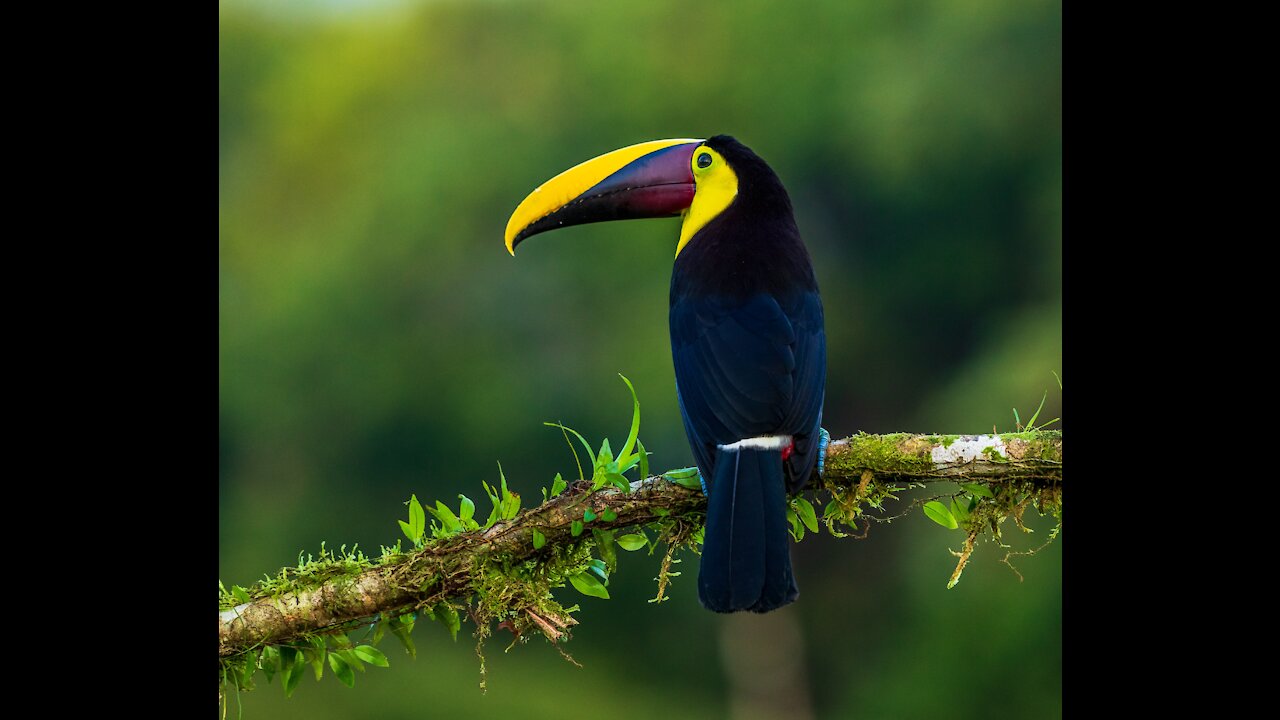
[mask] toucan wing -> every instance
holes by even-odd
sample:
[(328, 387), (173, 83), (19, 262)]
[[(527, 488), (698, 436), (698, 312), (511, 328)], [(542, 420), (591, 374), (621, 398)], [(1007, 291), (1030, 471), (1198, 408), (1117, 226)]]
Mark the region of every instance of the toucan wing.
[(697, 463), (704, 478), (712, 477), (716, 446), (763, 435), (791, 434), (799, 440), (815, 433), (820, 421), (825, 380), (825, 340), (821, 302), (816, 291), (803, 291), (781, 300), (765, 292), (742, 299), (687, 297), (674, 299), (670, 312), (672, 350), (681, 410)]

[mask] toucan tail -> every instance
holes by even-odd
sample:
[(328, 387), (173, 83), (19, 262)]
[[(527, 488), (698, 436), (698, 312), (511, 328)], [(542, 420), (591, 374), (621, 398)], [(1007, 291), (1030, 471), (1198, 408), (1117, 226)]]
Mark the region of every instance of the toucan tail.
[(781, 451), (743, 448), (718, 450), (713, 478), (709, 488), (708, 511), (699, 576), (699, 598), (702, 605), (712, 611), (725, 613), (746, 610), (762, 613), (779, 608), (795, 600), (798, 594), (791, 566), (786, 515), (786, 504)]

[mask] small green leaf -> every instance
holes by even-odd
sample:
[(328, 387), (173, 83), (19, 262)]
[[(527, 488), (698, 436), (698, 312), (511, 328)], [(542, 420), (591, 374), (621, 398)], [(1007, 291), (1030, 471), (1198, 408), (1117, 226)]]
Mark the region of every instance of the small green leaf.
[(583, 523), (579, 520), (574, 520), (571, 525), (571, 533), (574, 538), (580, 536), (583, 530)]
[(328, 657), (328, 662), (330, 667), (341, 682), (349, 687), (353, 687), (355, 679), (354, 674), (349, 664), (336, 654), (330, 653)]
[(595, 520), (598, 516), (589, 508), (584, 511), (583, 518), (584, 523), (588, 523)]
[(409, 506), (409, 523), (412, 534), (410, 539), (416, 543), (423, 537), (426, 524), (425, 519), (425, 514), (422, 506), (416, 497), (416, 494), (412, 494)]
[(498, 463), (500, 474), (500, 490), (501, 494), (500, 515), (500, 519), (512, 519), (518, 514), (521, 502), (519, 494), (509, 490), (507, 486), (507, 482), (501, 464)]
[(578, 438), (585, 449), (592, 462), (593, 467), (596, 463), (596, 456), (593, 452), (589, 444), (581, 434), (574, 430), (558, 423), (544, 422), (544, 425), (561, 429), (566, 432), (571, 433)]
[(502, 501), (497, 492), (486, 482), (482, 480), (482, 485), (493, 508), (483, 527), (488, 528), (493, 526), (501, 517), (501, 511)]
[(606, 508), (600, 517), (607, 522), (612, 522), (618, 518), (617, 513), (611, 508)]
[(607, 590), (596, 577), (587, 572), (582, 572), (575, 575), (570, 576), (569, 580), (576, 589), (583, 594), (604, 599), (609, 599), (609, 595)]
[(957, 521), (957, 523), (962, 524), (968, 520), (969, 516), (969, 512), (967, 508), (968, 503), (967, 498), (962, 501), (959, 499), (953, 499), (950, 505), (950, 511)]
[(450, 508), (440, 501), (436, 501), (436, 508), (426, 508), (434, 517), (440, 521), (447, 533), (452, 534), (462, 531), (462, 524), (459, 518), (454, 514)]
[(462, 493), (457, 496), (461, 499), (460, 511), (459, 516), (460, 520), (465, 521), (472, 519), (475, 509), (475, 503)]
[(287, 697), (291, 696), (302, 674), (302, 666), (300, 654), (296, 648), (288, 646), (279, 646), (280, 670), (282, 677), (282, 686)]
[(1027, 424), (1028, 429), (1035, 429), (1035, 422), (1043, 408), (1044, 404), (1047, 399), (1047, 390), (1046, 390), (1037, 409)]
[(607, 482), (617, 487), (624, 492), (630, 492), (630, 482), (621, 473), (609, 473), (605, 475)]
[(505, 476), (505, 474), (500, 462), (497, 462), (500, 474), (500, 492), (503, 499), (505, 499), (509, 493)]
[(567, 483), (563, 479), (560, 473), (557, 473), (553, 481), (550, 496), (555, 497), (559, 495), (567, 487)]
[(668, 471), (662, 475), (672, 482), (687, 488), (696, 489), (701, 489), (701, 483), (699, 479), (698, 471), (696, 467), (691, 467), (672, 471)]
[(603, 465), (606, 465), (614, 459), (608, 438), (604, 438), (602, 442), (600, 450), (596, 457), (595, 466), (599, 467)]
[(639, 456), (633, 453), (633, 454), (619, 458), (613, 465), (615, 465), (619, 474), (624, 474), (629, 471), (637, 465), (639, 460)]
[(352, 668), (358, 670), (362, 673), (366, 671), (362, 662), (354, 652), (353, 649), (343, 649), (335, 652), (340, 657)]
[(416, 658), (416, 648), (410, 635), (412, 627), (412, 623), (406, 625), (397, 623), (393, 623), (391, 629), (393, 633), (411, 656)]
[(797, 513), (790, 507), (788, 507), (786, 516), (791, 528), (791, 533), (794, 539), (798, 542), (803, 538), (805, 531), (804, 527)]
[(251, 602), (250, 597), (245, 589), (237, 585), (233, 585), (231, 592), (236, 601), (242, 604)]
[(669, 515), (671, 511), (666, 508), (656, 507), (652, 509), (653, 514), (658, 517), (665, 517)]
[(617, 560), (614, 532), (613, 530), (602, 530), (593, 528), (592, 532), (597, 542), (597, 549), (600, 557), (604, 562), (606, 569), (616, 568)]
[(637, 436), (637, 450), (639, 457), (640, 480), (645, 480), (649, 475), (649, 471), (648, 454), (643, 444)]
[(592, 559), (588, 565), (587, 571), (594, 573), (602, 581), (604, 585), (608, 586), (609, 577), (606, 564), (602, 559)]
[(259, 664), (264, 673), (267, 682), (270, 683), (278, 669), (280, 659), (278, 647), (270, 645), (264, 648), (259, 660)]
[(323, 676), (324, 661), (327, 654), (327, 650), (323, 640), (317, 636), (310, 639), (313, 648), (305, 650), (304, 653), (307, 662), (310, 662), (313, 668), (315, 678), (318, 682)]
[(389, 667), (389, 662), (385, 655), (375, 647), (368, 645), (361, 645), (354, 649), (355, 655), (365, 662), (380, 667)]
[(924, 512), (931, 520), (944, 527), (950, 529), (954, 529), (958, 528), (958, 524), (955, 518), (947, 507), (938, 501), (930, 501), (924, 505)]
[(512, 492), (503, 502), (503, 519), (509, 520), (515, 518), (519, 512), (521, 504), (521, 498), (518, 493)]
[(450, 632), (452, 637), (456, 642), (457, 634), (460, 628), (460, 617), (457, 609), (448, 603), (442, 602), (432, 607), (437, 620), (443, 624)]
[(246, 661), (239, 669), (238, 676), (236, 680), (238, 686), (243, 689), (253, 689), (252, 677), (257, 670), (257, 658), (252, 656), (246, 657)]
[(619, 375), (628, 387), (633, 399), (633, 416), (631, 425), (627, 439), (619, 455), (620, 458), (627, 457), (631, 451), (638, 439), (638, 432), (640, 424), (640, 404), (634, 388), (630, 380), (619, 373)]
[(988, 498), (994, 498), (993, 494), (986, 486), (979, 484), (962, 484), (961, 487), (973, 495)]
[(796, 504), (800, 518), (808, 530), (814, 533), (818, 533), (818, 525), (814, 508), (808, 500), (802, 497), (796, 497)]
[(624, 550), (633, 551), (643, 548), (648, 544), (647, 536), (642, 533), (632, 533), (617, 538), (616, 541)]
[(286, 697), (290, 697), (299, 684), (305, 672), (304, 668), (304, 664), (301, 660), (301, 656), (299, 656), (298, 661), (292, 668), (289, 674), (286, 678), (282, 678), (282, 684), (285, 691)]
[(402, 520), (398, 520), (399, 525), (406, 537), (408, 537), (411, 541), (416, 542), (413, 530), (410, 524)]
[(545, 545), (546, 541), (545, 535), (537, 529), (532, 529), (532, 537), (533, 547), (536, 549), (540, 549)]

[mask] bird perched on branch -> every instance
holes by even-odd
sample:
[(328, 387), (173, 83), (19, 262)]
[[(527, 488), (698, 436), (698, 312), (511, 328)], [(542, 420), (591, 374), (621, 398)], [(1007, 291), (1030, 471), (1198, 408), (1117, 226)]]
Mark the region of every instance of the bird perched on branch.
[(699, 579), (699, 600), (715, 612), (770, 611), (792, 602), (798, 595), (789, 553), (786, 493), (800, 490), (820, 464), (828, 436), (820, 427), (825, 389), (826, 357), (823, 311), (811, 262), (794, 220), (790, 198), (775, 173), (758, 155), (732, 137), (721, 135), (704, 140), (676, 139), (640, 143), (591, 159), (547, 181), (522, 201), (508, 221), (505, 239), (509, 251), (534, 234), (572, 225), (619, 219), (683, 216), (670, 289), (670, 331), (678, 399), (691, 448), (709, 501)]

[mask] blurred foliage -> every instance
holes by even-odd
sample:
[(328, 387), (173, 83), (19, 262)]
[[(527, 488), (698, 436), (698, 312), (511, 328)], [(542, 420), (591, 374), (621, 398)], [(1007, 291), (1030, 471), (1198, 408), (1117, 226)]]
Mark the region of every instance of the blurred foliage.
[[(824, 424), (837, 436), (863, 431), (974, 432), (1014, 429), (1013, 406), (1027, 418), (1049, 389), (1042, 418), (1061, 417), (1061, 394), (1050, 371), (1061, 371), (1061, 4), (1035, 0), (744, 2), (569, 2), (275, 3), (222, 0), (219, 49), (220, 578), (244, 585), (328, 543), (394, 543), (404, 497), (448, 498), (495, 480), (500, 460), (513, 489), (532, 499), (556, 472), (577, 475), (559, 432), (541, 423), (562, 420), (593, 438), (610, 433), (626, 394), (614, 374), (631, 377), (645, 407), (645, 440), (656, 468), (691, 464), (676, 404), (666, 325), (667, 291), (678, 220), (587, 225), (531, 240), (511, 259), (501, 244), (505, 219), (530, 189), (576, 162), (640, 140), (732, 133), (768, 160), (786, 184), (815, 264), (826, 307), (830, 369)], [(856, 542), (818, 538), (793, 549), (802, 599), (784, 611), (802, 628), (804, 673), (816, 717), (1055, 717), (1061, 714), (1061, 542), (1018, 564), (1023, 583), (990, 552), (979, 553), (954, 591), (943, 589), (955, 560), (941, 549), (954, 535), (917, 514)], [(721, 656), (723, 619), (697, 607), (695, 556), (688, 556), (665, 604), (649, 606), (657, 565), (631, 555), (610, 588), (610, 602), (583, 602), (582, 627), (570, 647), (582, 670), (539, 643), (489, 659), (489, 694), (480, 696), (475, 655), (466, 639), (421, 639), (417, 661), (391, 657), (392, 671), (367, 674), (355, 690), (307, 681), (290, 701), (272, 686), (244, 696), (247, 717), (408, 717), (461, 712), (470, 717), (724, 717), (736, 682)]]

